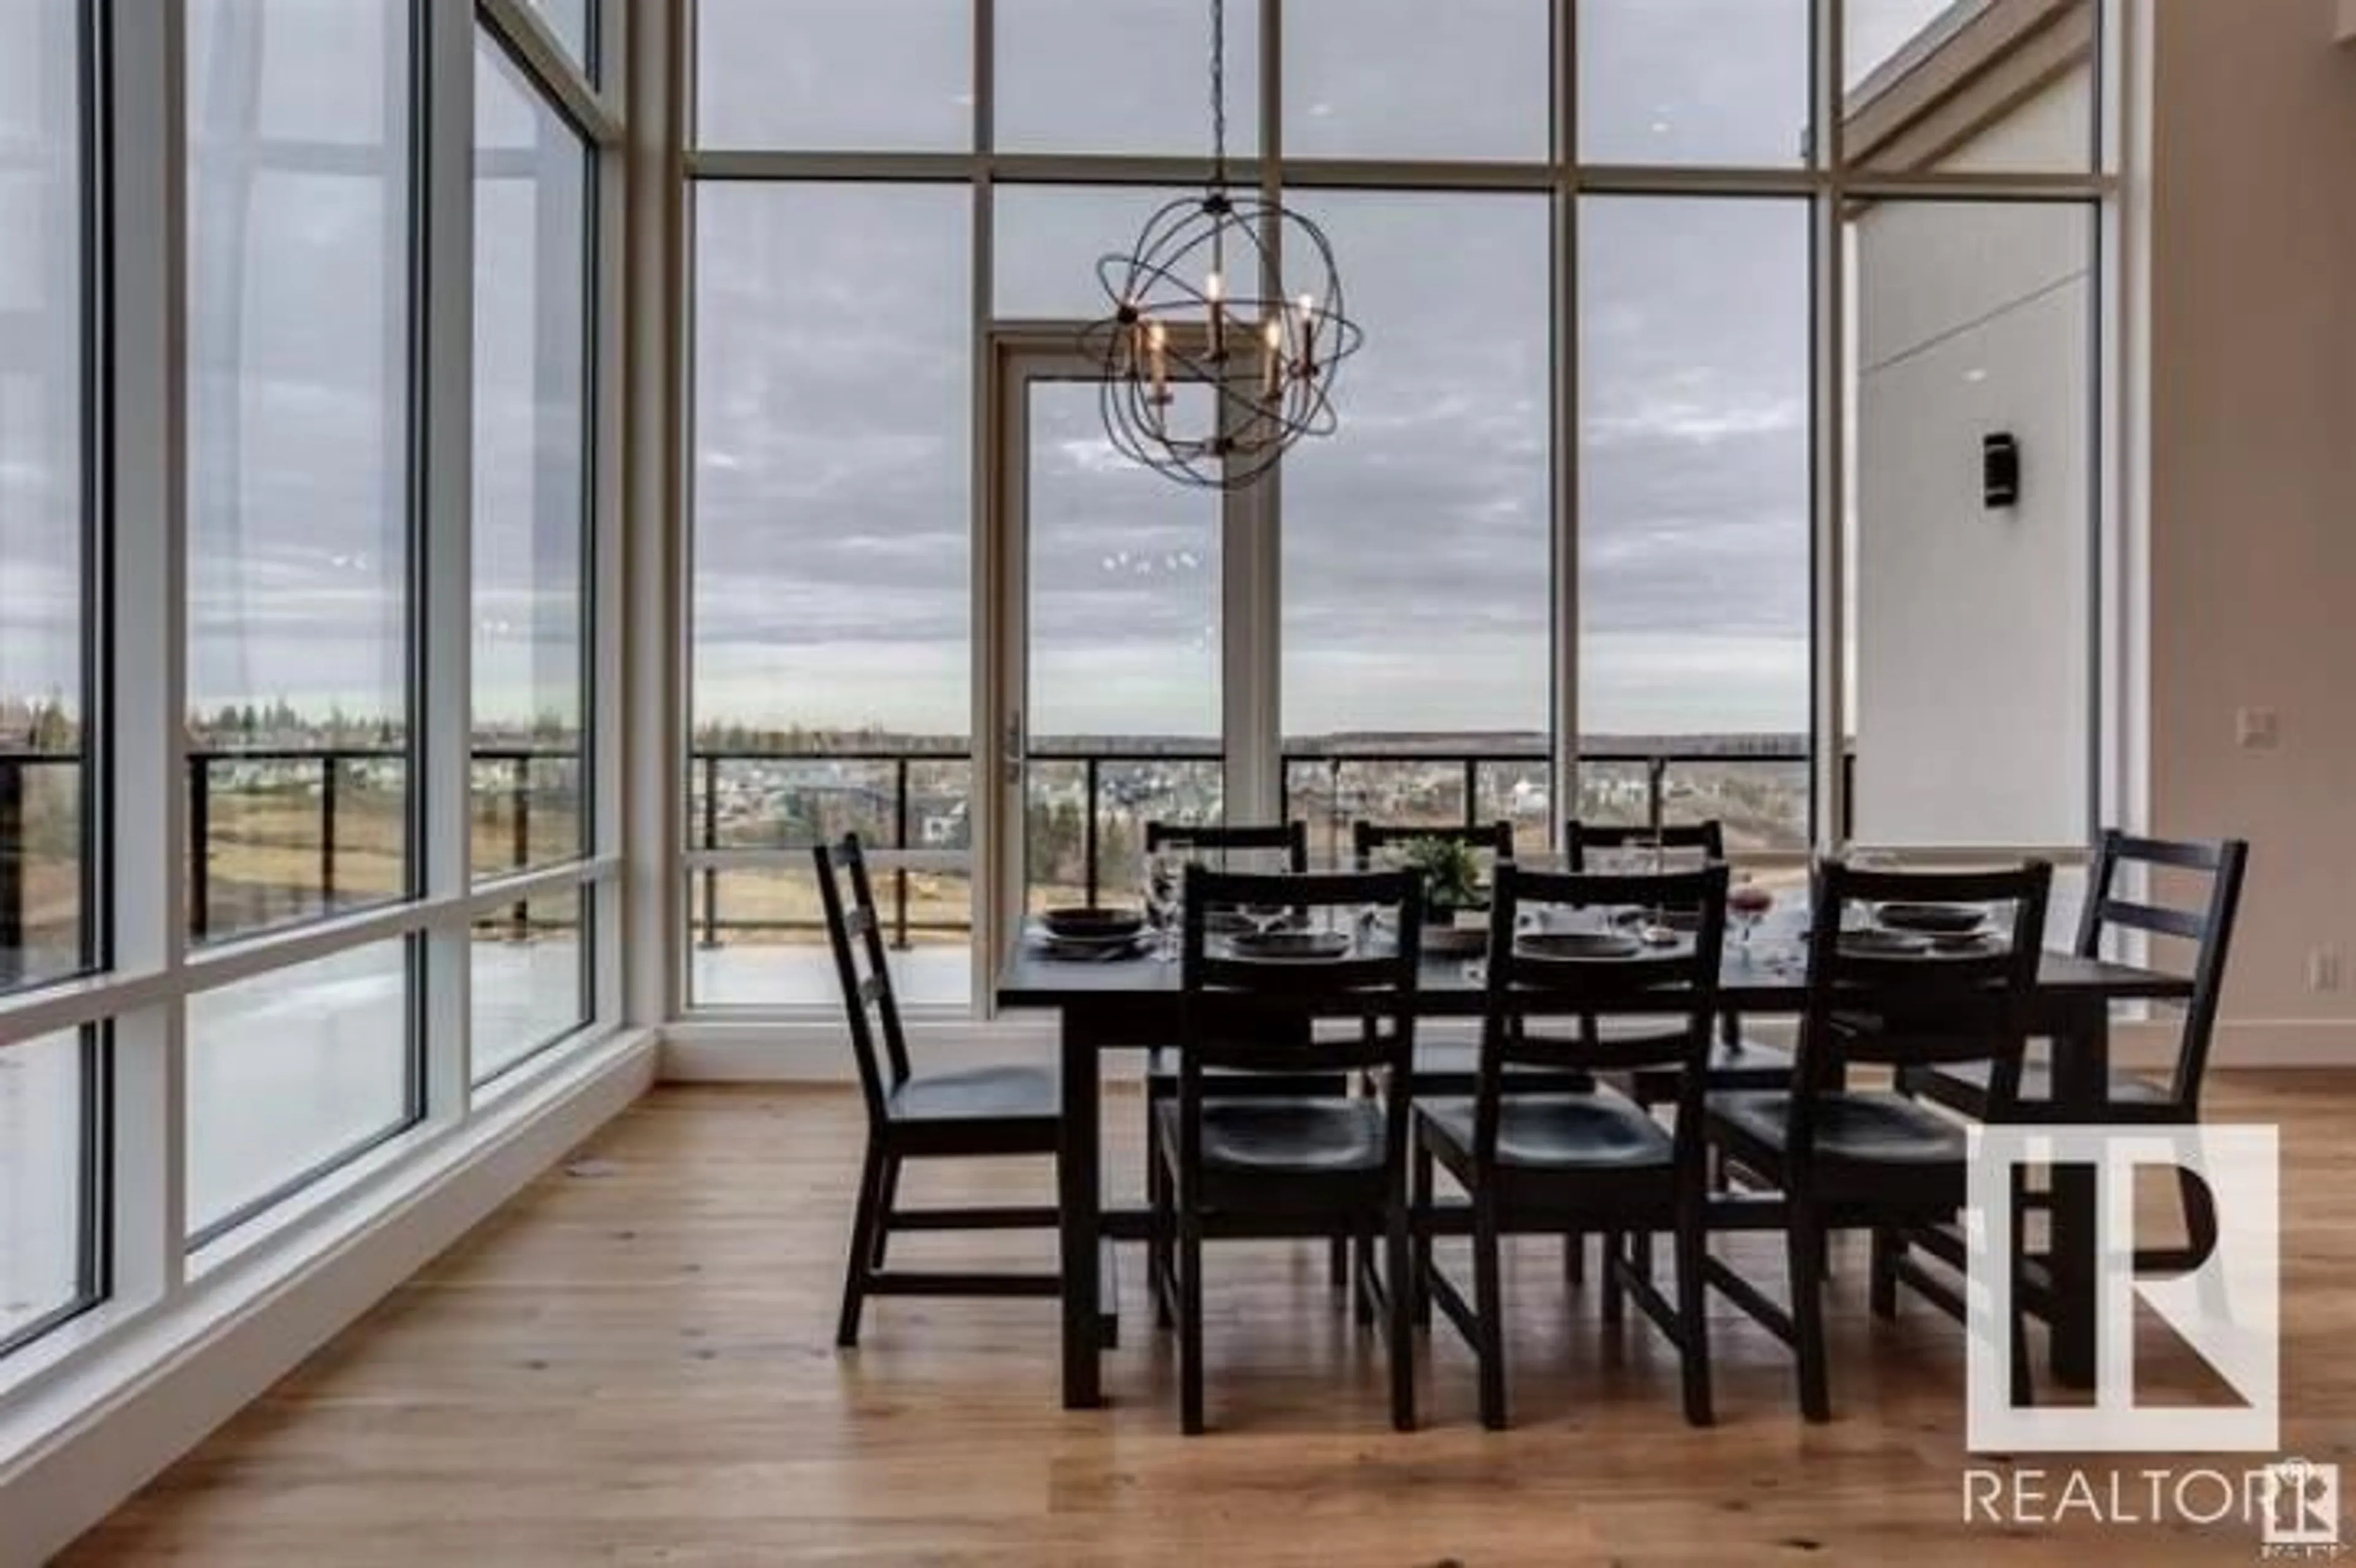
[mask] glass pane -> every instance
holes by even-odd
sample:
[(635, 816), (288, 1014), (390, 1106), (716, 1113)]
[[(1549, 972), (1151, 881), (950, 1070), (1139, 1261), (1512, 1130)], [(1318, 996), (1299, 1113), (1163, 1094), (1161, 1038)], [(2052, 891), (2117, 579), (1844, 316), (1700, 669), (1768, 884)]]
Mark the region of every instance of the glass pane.
[(971, 0), (697, 0), (696, 16), (697, 143), (704, 147), (788, 150), (959, 151), (972, 147), (973, 112)]
[[(408, 6), (390, 0), (192, 0), (189, 9), (189, 633), (191, 921), (197, 935), (220, 936), (385, 897), (404, 882), (410, 649)], [(332, 781), (358, 773), (386, 809), (352, 821), (326, 807)], [(339, 878), (338, 859), (361, 845), (393, 875)]]
[(1993, 5), (1975, 0), (1848, 0), (1845, 141), (1848, 161), (1879, 172), (1911, 173), (1930, 169), (1982, 172), (2065, 172), (2088, 170), (2094, 158), (2097, 0), (2035, 0), (2032, 4)]
[(1098, 280), (1097, 266), (1103, 256), (1130, 252), (1149, 219), (1171, 199), (1201, 191), (1141, 187), (1000, 185), (994, 187), (992, 274), (995, 315), (1007, 319), (1099, 320), (1112, 314), (1113, 304)]
[(547, 19), (560, 42), (594, 79), (597, 62), (594, 48), (594, 0), (526, 0)]
[(1806, 159), (1813, 73), (1811, 0), (1581, 0), (1579, 9), (1579, 155), (1589, 163), (1786, 166)]
[(67, 1032), (13, 1045), (0, 1051), (0, 1346), (85, 1300), (91, 1285), (91, 1229), (84, 1223), (85, 1205), (94, 1195), (86, 1190), (87, 1096), (94, 1092), (82, 1036)]
[(1545, 0), (1450, 0), (1443, 12), (1425, 0), (1286, 0), (1284, 49), (1284, 151), (1289, 156), (1544, 160), (1551, 152), (1551, 27)]
[[(806, 846), (847, 816), (878, 845), (896, 843), (899, 759), (954, 758), (960, 783), (922, 802), (944, 763), (911, 761), (908, 841), (948, 850), (963, 872), (970, 700), (969, 198), (964, 187), (775, 184), (705, 186), (698, 194), (693, 690), (697, 790), (689, 843), (753, 840), (777, 847), (785, 880), (806, 886)], [(758, 976), (748, 984), (835, 997), (832, 967), (815, 923), (780, 927), (767, 915), (721, 941), (759, 946)], [(855, 798), (860, 808), (828, 816), (829, 802)], [(961, 980), (946, 988), (962, 1004), (970, 988)], [(813, 287), (778, 287), (779, 278), (810, 279)]]
[[(1143, 870), (1138, 854), (1146, 820), (1217, 820), (1221, 784), (1221, 493), (1175, 485), (1119, 456), (1104, 432), (1097, 383), (1034, 383), (1029, 393), (1029, 787), (1026, 807), (1033, 906), (1087, 900), (1090, 894), (1134, 903)], [(1206, 430), (1214, 412), (1206, 389), (1180, 386), (1173, 421)]]
[[(1849, 444), (1853, 534), (1847, 547), (1854, 836), (1869, 844), (2063, 845), (2086, 841), (2092, 707), (2090, 661), (2094, 327), (2090, 312), (2095, 214), (2083, 204), (1889, 202), (1860, 208), (1849, 221), (1851, 389), (1857, 430)], [(1988, 443), (2008, 443), (2017, 461), (2017, 491), (2008, 500), (1989, 486)]]
[(585, 1025), (591, 1013), (584, 956), (584, 897), (577, 893), (537, 897), (476, 924), (472, 950), (471, 1001), (473, 1075), (477, 1085), (485, 1083)]
[(1285, 462), (1282, 583), (1283, 728), (1287, 758), (1408, 756), (1419, 760), (1361, 775), (1367, 795), (1348, 809), (1387, 818), (1430, 809), (1462, 820), (1464, 761), (1480, 758), (1544, 759), (1552, 728), (1551, 503), (1550, 208), (1545, 197), (1296, 192), (1301, 209), (1327, 229), (1344, 272), (1349, 310), (1367, 334), (1365, 350), (1343, 368), (1334, 393), (1342, 428), (1333, 440), (1304, 442)]
[[(1580, 214), (1581, 753), (1630, 759), (1639, 777), (1658, 758), (1675, 819), (1722, 818), (1732, 848), (1796, 847), (1807, 841), (1813, 536), (1810, 217), (1805, 202), (1774, 199), (1584, 197)], [(1597, 780), (1582, 779), (1582, 814), (1614, 820), (1607, 801), (1587, 799)], [(1782, 756), (1800, 765), (1768, 770), (1719, 758)], [(1650, 820), (1647, 794), (1622, 820)]]
[(473, 590), (476, 608), (473, 662), (477, 815), (506, 817), (510, 833), (473, 862), (479, 876), (575, 858), (589, 848), (579, 786), (584, 723), (584, 650), (589, 462), (587, 346), (591, 235), (587, 187), (589, 153), (576, 132), (530, 87), (498, 45), (478, 38), (477, 73)]
[(192, 1245), (227, 1223), (286, 1196), (414, 1120), (411, 963), (408, 944), (398, 940), (364, 947), (196, 996), (187, 1005), (187, 1221)]
[(94, 957), (85, 929), (90, 833), (84, 600), (88, 573), (83, 510), (81, 168), (78, 125), (79, 8), (70, 3), (0, 2), (0, 991), (70, 974)]
[[(997, 0), (994, 134), (999, 150), (1209, 156), (1213, 144), (1209, 77), (1211, 48), (1210, 7), (1202, 0)], [(1255, 0), (1229, 0), (1226, 19), (1226, 106), (1230, 155), (1253, 156), (1258, 150), (1259, 9)]]

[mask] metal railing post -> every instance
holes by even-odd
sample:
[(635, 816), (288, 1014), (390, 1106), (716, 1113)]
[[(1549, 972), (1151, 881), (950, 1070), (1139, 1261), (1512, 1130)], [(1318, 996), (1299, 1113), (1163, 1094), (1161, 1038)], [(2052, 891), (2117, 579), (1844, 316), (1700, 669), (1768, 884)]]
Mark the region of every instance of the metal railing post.
[(209, 935), (209, 865), (211, 851), (209, 823), (209, 759), (200, 754), (188, 757), (187, 800), (188, 836), (191, 848), (189, 869), (189, 928), (192, 940), (202, 941)]
[(12, 987), (20, 981), (29, 966), (25, 950), (24, 897), (25, 891), (24, 862), (26, 859), (23, 763), (16, 758), (0, 758), (0, 990)]
[(1099, 891), (1098, 840), (1098, 822), (1100, 772), (1099, 759), (1092, 755), (1085, 761), (1085, 814), (1083, 827), (1083, 864), (1086, 903), (1092, 906), (1098, 902)]
[(321, 801), (321, 847), (320, 882), (322, 912), (332, 910), (337, 901), (336, 873), (337, 845), (338, 790), (339, 760), (337, 753), (331, 752), (323, 758), (323, 786)]
[[(910, 759), (905, 754), (895, 758), (894, 846), (904, 853), (909, 848), (908, 837), (910, 822)], [(903, 952), (909, 948), (909, 906), (910, 884), (908, 869), (903, 864), (894, 869), (894, 946)]]
[(1469, 829), (1478, 827), (1480, 819), (1477, 798), (1479, 762), (1474, 757), (1467, 756), (1462, 761), (1462, 777), (1465, 827)]
[[(530, 765), (532, 759), (528, 753), (512, 758), (514, 771), (510, 787), (511, 818), (511, 869), (520, 870), (530, 866)], [(511, 912), (511, 940), (523, 943), (530, 936), (530, 910), (528, 901), (518, 901)]]
[(1656, 754), (1647, 759), (1648, 786), (1647, 815), (1647, 829), (1657, 837), (1665, 824), (1665, 795), (1666, 773), (1669, 763), (1668, 757)]
[[(707, 753), (703, 758), (703, 808), (701, 816), (701, 848), (707, 852), (716, 849), (718, 823), (717, 789), (721, 761), (717, 753)], [(702, 947), (715, 950), (719, 944), (718, 874), (715, 868), (706, 867), (702, 878)]]

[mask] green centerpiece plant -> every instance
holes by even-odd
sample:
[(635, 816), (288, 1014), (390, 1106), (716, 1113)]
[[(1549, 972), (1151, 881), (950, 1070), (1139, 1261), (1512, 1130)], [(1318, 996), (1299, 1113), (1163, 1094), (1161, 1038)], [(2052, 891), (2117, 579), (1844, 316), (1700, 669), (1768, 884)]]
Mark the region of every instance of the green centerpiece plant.
[(1489, 902), (1480, 863), (1472, 848), (1462, 839), (1445, 837), (1417, 840), (1407, 848), (1402, 858), (1404, 865), (1419, 873), (1423, 882), (1426, 922), (1431, 927), (1448, 928), (1459, 912), (1485, 910)]

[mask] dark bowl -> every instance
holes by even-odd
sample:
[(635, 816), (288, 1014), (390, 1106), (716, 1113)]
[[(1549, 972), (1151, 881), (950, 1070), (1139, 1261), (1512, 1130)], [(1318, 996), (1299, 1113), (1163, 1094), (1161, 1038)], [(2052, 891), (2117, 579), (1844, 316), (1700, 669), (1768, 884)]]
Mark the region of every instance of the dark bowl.
[(1040, 921), (1051, 935), (1067, 938), (1110, 938), (1133, 936), (1144, 929), (1143, 912), (1132, 908), (1086, 906), (1072, 906), (1046, 910)]
[(1886, 929), (1933, 935), (1959, 935), (1978, 931), (1987, 923), (1987, 910), (1975, 905), (1892, 902), (1880, 905), (1876, 913), (1877, 923)]

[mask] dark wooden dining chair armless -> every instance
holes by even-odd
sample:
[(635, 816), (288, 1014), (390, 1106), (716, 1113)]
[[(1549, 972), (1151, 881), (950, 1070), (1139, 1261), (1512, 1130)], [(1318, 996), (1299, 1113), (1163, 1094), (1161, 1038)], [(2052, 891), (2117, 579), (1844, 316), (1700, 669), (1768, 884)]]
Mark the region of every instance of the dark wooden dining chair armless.
[[(2126, 1125), (2195, 1125), (2249, 857), (2247, 841), (2189, 842), (2137, 837), (2106, 829), (2096, 848), (2073, 949), (2081, 957), (2098, 958), (2110, 933), (2127, 933), (2187, 944), (2191, 994), (2184, 1006), (2172, 1069), (2163, 1082), (2122, 1070), (2110, 1073), (2102, 1120)], [(2193, 1266), (2214, 1252), (2218, 1222), (2209, 1189), (2189, 1171), (2179, 1172), (2179, 1190), (2188, 1243), (2184, 1248), (2139, 1248), (2136, 1266), (2149, 1273)], [(1901, 1075), (1901, 1088), (1977, 1119), (1994, 1119), (1986, 1067), (1964, 1066), (1913, 1069)], [(2032, 1055), (2025, 1063), (2012, 1120), (2054, 1120), (2051, 1068)], [(2121, 884), (2122, 873), (2139, 869), (2156, 880), (2173, 876), (2193, 908), (2160, 903), (2163, 889), (2149, 889), (2149, 901), (2131, 897)]]
[(1056, 1155), (1060, 1136), (1057, 1083), (1045, 1069), (1008, 1065), (919, 1075), (913, 1072), (896, 1005), (872, 884), (860, 841), (854, 835), (814, 849), (818, 883), (840, 981), (868, 1121), (868, 1136), (845, 1279), (837, 1344), (851, 1348), (858, 1339), (864, 1300), (868, 1296), (1055, 1296), (1061, 1287), (1055, 1274), (900, 1271), (885, 1268), (888, 1241), (895, 1232), (1054, 1229), (1059, 1217), (1053, 1206), (899, 1209), (896, 1193), (903, 1163), (918, 1158)]
[[(1565, 867), (1575, 873), (1591, 870), (1590, 858), (1597, 852), (1623, 852), (1658, 848), (1667, 856), (1698, 857), (1704, 864), (1726, 862), (1723, 825), (1715, 819), (1651, 827), (1632, 825), (1587, 823), (1575, 818), (1565, 823)], [(1724, 1014), (1708, 1063), (1714, 1088), (1779, 1088), (1789, 1083), (1793, 1061), (1788, 1051), (1744, 1039), (1738, 1016)], [(1642, 1104), (1665, 1104), (1674, 1097), (1675, 1082), (1639, 1073), (1619, 1081), (1622, 1087)]]
[[(1407, 1177), (1410, 1095), (1404, 1091), (1385, 1101), (1345, 1095), (1236, 1097), (1216, 1074), (1384, 1072), (1406, 1083), (1414, 1046), (1420, 904), (1415, 878), (1405, 872), (1279, 877), (1215, 872), (1196, 865), (1187, 872), (1182, 945), (1179, 1093), (1160, 1105), (1158, 1149), (1166, 1169), (1156, 1228), (1174, 1235), (1183, 1430), (1205, 1430), (1205, 1243), (1215, 1240), (1310, 1237), (1355, 1240), (1384, 1236), (1392, 1280), (1407, 1278), (1410, 1243)], [(1287, 956), (1237, 955), (1232, 937), (1212, 937), (1206, 914), (1213, 907), (1274, 906), (1328, 912), (1337, 955)], [(1405, 1292), (1391, 1291), (1387, 1305), (1392, 1424), (1401, 1431), (1414, 1426), (1412, 1308)], [(1374, 936), (1357, 917), (1366, 908), (1387, 912), (1396, 922), (1396, 941)]]
[[(1472, 1345), (1478, 1360), (1481, 1420), (1493, 1430), (1506, 1425), (1505, 1323), (1500, 1237), (1505, 1234), (1674, 1234), (1677, 1296), (1673, 1305), (1616, 1245), (1606, 1250), (1608, 1316), (1626, 1293), (1681, 1354), (1685, 1415), (1697, 1425), (1711, 1421), (1703, 1264), (1708, 1196), (1703, 1110), (1707, 1066), (1719, 1001), (1727, 873), (1723, 864), (1661, 875), (1546, 875), (1501, 865), (1496, 878), (1477, 1091), (1472, 1098), (1417, 1101), (1415, 1198), (1419, 1221), (1414, 1291), (1433, 1300)], [(1613, 957), (1573, 951), (1595, 934), (1566, 931), (1519, 934), (1521, 915), (1552, 907), (1570, 912), (1622, 907), (1693, 909), (1697, 926), (1680, 945)], [(1525, 1062), (1600, 1077), (1636, 1072), (1666, 1074), (1678, 1082), (1675, 1131), (1664, 1128), (1649, 1111), (1607, 1085), (1579, 1093), (1509, 1093), (1509, 1069)], [(1436, 1164), (1470, 1199), (1474, 1286), (1468, 1300), (1432, 1263)], [(1603, 1016), (1648, 1019), (1658, 1028), (1609, 1035), (1596, 1028)]]
[[(1390, 825), (1363, 821), (1353, 824), (1353, 863), (1360, 871), (1376, 869), (1385, 851), (1432, 841), (1455, 841), (1491, 856), (1495, 866), (1512, 862), (1516, 852), (1513, 825), (1505, 820), (1468, 826)], [(1416, 1083), (1418, 1093), (1462, 1097), (1473, 1093), (1479, 1052), (1476, 1042), (1425, 1039), (1418, 1045)], [(1588, 1083), (1532, 1064), (1516, 1066), (1515, 1079), (1528, 1079), (1533, 1086), (1558, 1089), (1583, 1089)]]
[[(1296, 820), (1280, 824), (1199, 826), (1150, 820), (1145, 827), (1145, 853), (1182, 852), (1205, 858), (1220, 869), (1230, 853), (1280, 859), (1285, 871), (1298, 876), (1309, 869), (1306, 822)], [(1147, 1184), (1149, 1203), (1159, 1203), (1165, 1166), (1159, 1157), (1157, 1104), (1176, 1093), (1179, 1058), (1170, 1047), (1156, 1047), (1148, 1053), (1146, 1084)], [(1299, 1074), (1220, 1074), (1219, 1089), (1237, 1095), (1333, 1095), (1347, 1093), (1347, 1076), (1331, 1072)], [(1173, 1261), (1167, 1238), (1158, 1237), (1149, 1251), (1149, 1275), (1160, 1326), (1169, 1327), (1167, 1285)], [(1348, 1244), (1333, 1242), (1328, 1276), (1337, 1289), (1348, 1284)]]
[[(1565, 868), (1574, 872), (1591, 871), (1596, 855), (1659, 849), (1664, 860), (1697, 859), (1702, 865), (1727, 861), (1723, 824), (1716, 818), (1658, 826), (1594, 823), (1572, 817), (1564, 823)], [(1738, 1014), (1722, 1013), (1708, 1063), (1708, 1083), (1713, 1089), (1780, 1088), (1789, 1084), (1793, 1062), (1788, 1050), (1746, 1038)], [(1675, 1073), (1641, 1070), (1614, 1074), (1612, 1083), (1642, 1105), (1655, 1107), (1675, 1103), (1682, 1082)], [(1576, 1284), (1583, 1275), (1576, 1245), (1565, 1255), (1569, 1278)], [(1649, 1238), (1637, 1237), (1637, 1267), (1649, 1267)], [(1666, 862), (1654, 869), (1672, 869)]]
[[(1790, 1087), (1712, 1092), (1705, 1104), (1708, 1133), (1741, 1184), (1769, 1191), (1714, 1201), (1714, 1225), (1784, 1231), (1791, 1303), (1787, 1310), (1715, 1257), (1706, 1266), (1709, 1283), (1796, 1350), (1801, 1409), (1812, 1423), (1831, 1418), (1823, 1296), (1827, 1238), (1837, 1229), (1871, 1232), (1878, 1283), (1890, 1250), (1905, 1231), (1957, 1223), (1966, 1203), (1969, 1163), (1965, 1125), (1898, 1091), (1847, 1088), (1853, 1064), (1906, 1071), (1976, 1063), (1986, 1066), (1992, 1106), (2009, 1106), (2017, 1093), (2041, 952), (2052, 869), (2041, 861), (2011, 870), (1957, 872), (1868, 871), (1834, 861), (1820, 865), (1813, 880), (1806, 992)], [(1995, 933), (1965, 947), (1911, 950), (1921, 939), (1844, 931), (1847, 917), (1883, 902), (2002, 905), (2009, 913)], [(1926, 1291), (1941, 1307), (1958, 1311), (1962, 1300)], [(2023, 1368), (2016, 1324), (2016, 1381)]]

